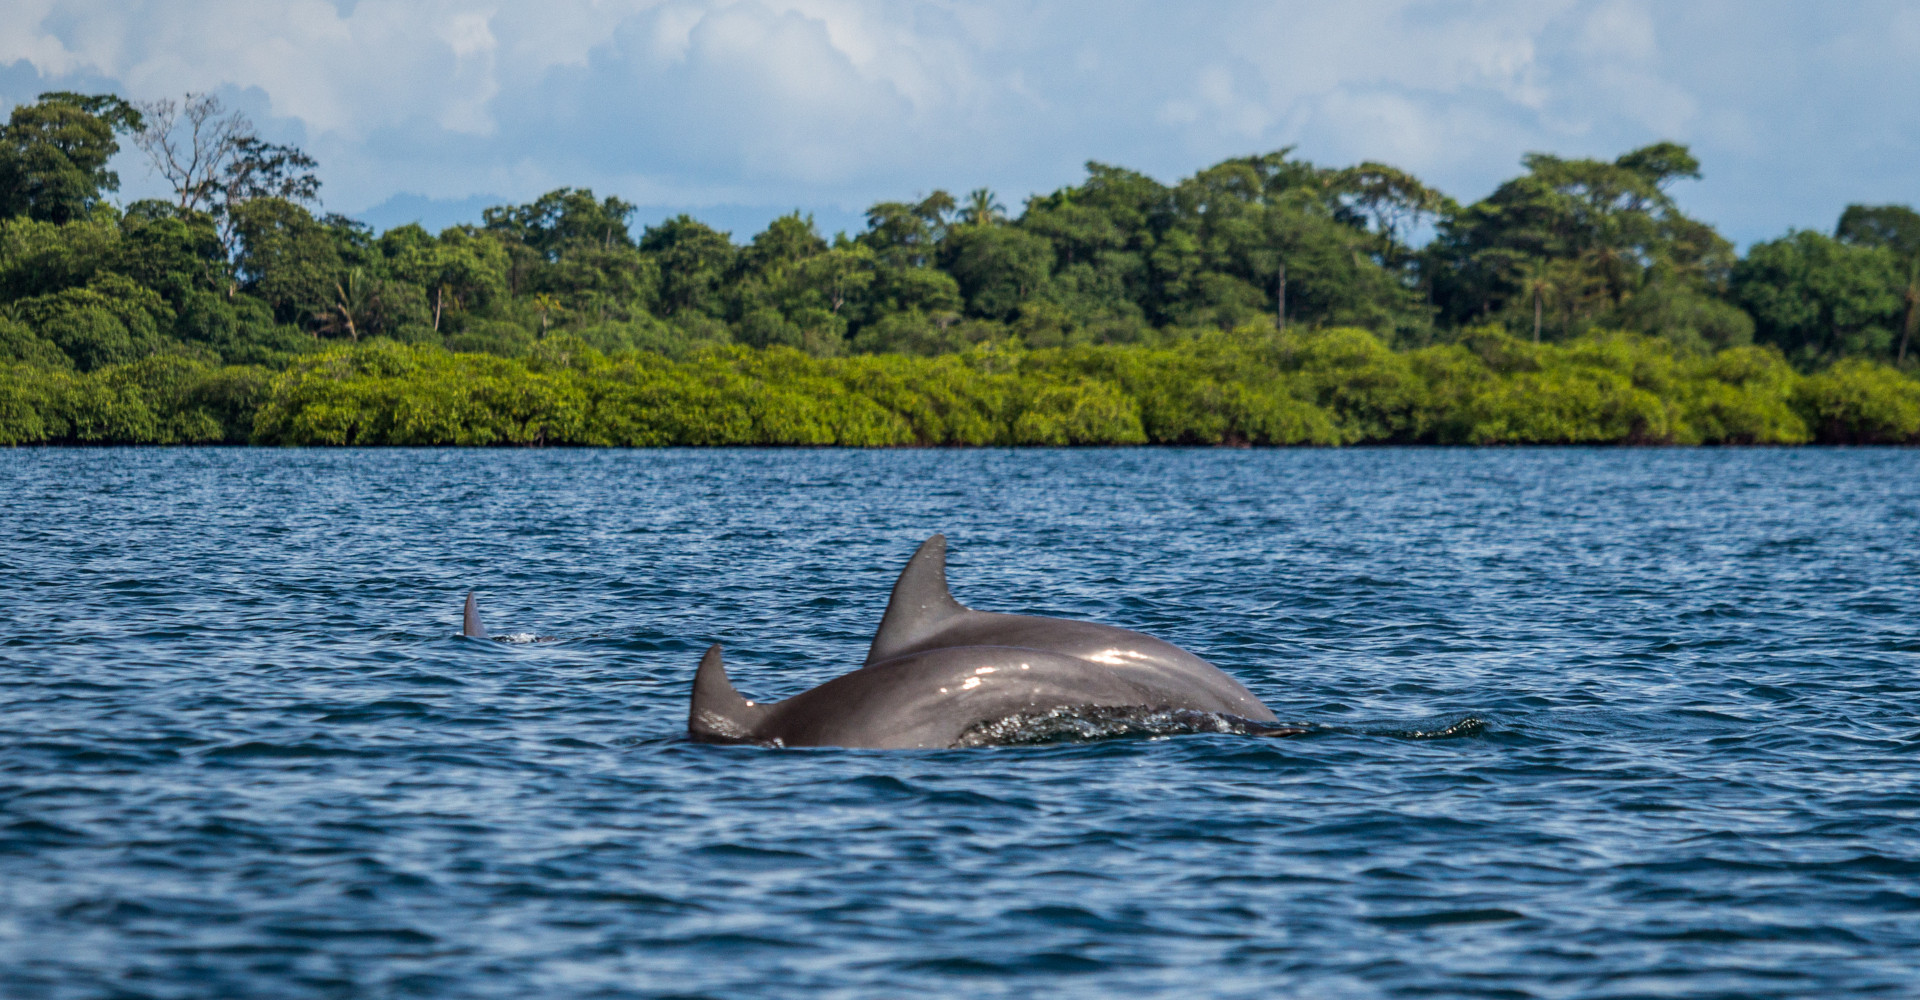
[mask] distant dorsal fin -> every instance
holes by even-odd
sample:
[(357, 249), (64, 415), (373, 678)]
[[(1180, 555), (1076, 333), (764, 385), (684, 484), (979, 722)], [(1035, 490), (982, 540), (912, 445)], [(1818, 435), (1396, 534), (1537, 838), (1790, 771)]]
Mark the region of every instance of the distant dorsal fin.
[(869, 665), (897, 656), (929, 637), (950, 619), (969, 610), (951, 596), (946, 577), (946, 541), (943, 534), (936, 534), (921, 545), (904, 569), (895, 585), (885, 614), (877, 630), (866, 661)]
[(465, 601), (463, 616), (463, 627), (462, 634), (467, 637), (480, 638), (488, 638), (488, 632), (482, 623), (478, 612), (474, 593), (470, 590)]
[(723, 665), (721, 645), (715, 644), (706, 651), (699, 664), (693, 686), (688, 722), (689, 736), (704, 742), (732, 742), (749, 740), (768, 709), (748, 701), (732, 685)]

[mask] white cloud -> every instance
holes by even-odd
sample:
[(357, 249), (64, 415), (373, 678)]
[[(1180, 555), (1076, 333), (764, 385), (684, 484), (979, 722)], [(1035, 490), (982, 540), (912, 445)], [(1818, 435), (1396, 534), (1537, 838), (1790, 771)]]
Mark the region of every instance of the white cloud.
[(10, 63), (23, 61), (32, 65), (46, 76), (58, 77), (90, 68), (48, 24), (55, 14), (55, 0), (11, 0), (8, 4), (0, 5), (0, 62)]
[(1809, 10), (1789, 0), (1704, 0), (1679, 6), (1644, 0), (1223, 0), (1202, 6), (1053, 0), (366, 0), (201, 0), (193, 5), (112, 0), (12, 0), (0, 6), (0, 63), (24, 100), (32, 86), (103, 81), (136, 99), (212, 90), (249, 109), (275, 137), (299, 142), (321, 157), (331, 205), (353, 210), (408, 191), (455, 199), (477, 194), (530, 198), (542, 185), (581, 184), (665, 204), (738, 203), (849, 208), (934, 187), (997, 186), (1007, 200), (1074, 180), (1077, 163), (1093, 157), (1174, 177), (1226, 156), (1292, 144), (1322, 163), (1380, 159), (1406, 166), (1466, 198), (1485, 192), (1530, 148), (1603, 156), (1662, 137), (1697, 143), (1711, 179), (1697, 190), (1735, 227), (1780, 229), (1848, 194), (1796, 192), (1777, 182), (1800, 159), (1835, 186), (1850, 181), (1819, 159), (1850, 143), (1885, 152), (1854, 180), (1865, 192), (1920, 189), (1920, 164), (1896, 154), (1920, 145), (1920, 11), (1899, 0)]

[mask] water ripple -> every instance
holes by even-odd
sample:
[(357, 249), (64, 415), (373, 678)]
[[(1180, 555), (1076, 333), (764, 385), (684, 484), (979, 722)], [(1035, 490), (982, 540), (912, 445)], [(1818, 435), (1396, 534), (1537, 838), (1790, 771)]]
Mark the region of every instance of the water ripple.
[[(1911, 536), (1920, 471), (1906, 451), (1824, 450), (577, 452), (91, 450), (0, 453), (0, 997), (361, 997), (1221, 996), (1772, 997), (1910, 995), (1920, 978), (1920, 618), (1920, 548)], [(684, 739), (687, 687), (701, 649), (724, 641), (739, 686), (769, 698), (803, 690), (857, 664), (904, 556), (932, 531), (950, 534), (955, 592), (986, 609), (1094, 618), (1160, 634), (1223, 665), (1303, 733), (1291, 738), (1202, 713), (1057, 713), (983, 726), (975, 748), (902, 753), (703, 746)], [(501, 643), (459, 638), (460, 599), (472, 587)]]

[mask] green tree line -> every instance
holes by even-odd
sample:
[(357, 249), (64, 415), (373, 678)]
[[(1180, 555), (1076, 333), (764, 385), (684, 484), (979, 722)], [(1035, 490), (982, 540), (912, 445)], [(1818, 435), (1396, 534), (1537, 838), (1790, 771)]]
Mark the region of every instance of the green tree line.
[(1760, 444), (1920, 442), (1920, 383), (1885, 365), (1851, 359), (1805, 375), (1772, 348), (1751, 346), (1687, 355), (1663, 339), (1630, 333), (1590, 334), (1561, 343), (1536, 344), (1489, 325), (1448, 344), (1398, 351), (1360, 327), (1276, 332), (1262, 326), (1203, 334), (1168, 346), (1086, 345), (1035, 349), (983, 346), (940, 356), (881, 354), (820, 358), (793, 348), (712, 347), (678, 360), (647, 350), (607, 356), (573, 335), (555, 333), (518, 358), (379, 340), (307, 353), (278, 371), (163, 354), (88, 372), (18, 363), (0, 366), (0, 443), (244, 443), (294, 445), (836, 445), (869, 446), (1187, 444), (1191, 445), (1494, 444)]
[[(0, 440), (315, 443), (1276, 443), (1637, 441), (1682, 442), (1907, 441), (1920, 311), (1920, 215), (1905, 205), (1849, 206), (1831, 233), (1797, 231), (1739, 252), (1708, 225), (1684, 214), (1670, 192), (1701, 169), (1686, 147), (1664, 142), (1605, 161), (1535, 155), (1484, 200), (1464, 205), (1385, 164), (1322, 168), (1284, 151), (1229, 160), (1171, 184), (1095, 162), (1081, 183), (1027, 199), (1016, 215), (989, 190), (872, 205), (862, 232), (825, 237), (798, 212), (742, 242), (684, 215), (633, 231), (632, 204), (567, 187), (432, 235), (415, 224), (383, 231), (319, 210), (317, 164), (298, 149), (263, 142), (247, 120), (207, 96), (134, 104), (110, 95), (51, 93), (13, 108), (0, 138)], [(111, 160), (125, 141), (143, 151), (174, 196), (117, 206)]]

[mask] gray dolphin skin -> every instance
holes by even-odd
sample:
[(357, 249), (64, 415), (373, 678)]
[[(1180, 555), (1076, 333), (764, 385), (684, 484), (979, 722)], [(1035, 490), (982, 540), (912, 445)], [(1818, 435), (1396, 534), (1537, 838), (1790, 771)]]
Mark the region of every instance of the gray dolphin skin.
[(726, 676), (719, 645), (711, 647), (700, 662), (693, 686), (688, 728), (695, 741), (885, 749), (952, 747), (985, 724), (1064, 709), (1126, 709), (1212, 712), (1266, 725), (1272, 736), (1299, 732), (1272, 726), (1277, 717), (1243, 685), (1202, 659), (1161, 640), (1131, 630), (1085, 622), (973, 611), (952, 598), (946, 581), (944, 536), (935, 535), (920, 547), (901, 574), (863, 667), (798, 695), (772, 704), (757, 704), (739, 695)]
[(471, 590), (466, 597), (464, 606), (462, 635), (467, 637), (480, 638), (488, 638), (489, 634), (481, 621), (477, 608), (474, 594)]

